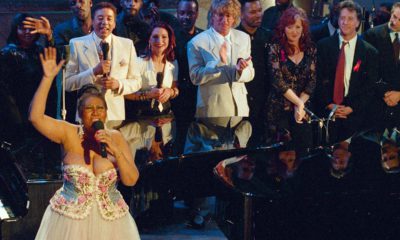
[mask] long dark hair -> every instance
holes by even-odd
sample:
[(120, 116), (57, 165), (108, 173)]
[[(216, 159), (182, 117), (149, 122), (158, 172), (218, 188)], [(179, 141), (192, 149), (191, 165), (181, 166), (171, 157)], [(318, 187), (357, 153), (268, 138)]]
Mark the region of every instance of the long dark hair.
[(276, 28), (275, 29), (275, 34), (274, 40), (279, 43), (288, 55), (292, 55), (295, 51), (295, 47), (289, 44), (285, 32), (285, 28), (295, 23), (297, 19), (300, 19), (303, 27), (301, 39), (300, 37), (299, 41), (299, 45), (300, 51), (304, 52), (312, 46), (311, 35), (310, 36), (309, 24), (306, 13), (301, 8), (291, 7), (285, 10), (280, 18)]
[[(168, 33), (169, 40), (167, 49), (166, 49), (164, 53), (165, 55), (165, 59), (171, 62), (175, 60), (175, 54), (174, 50), (176, 46), (176, 44), (175, 35), (173, 29), (167, 24), (163, 22), (158, 22), (152, 26), (150, 33), (150, 39), (154, 29), (158, 28), (162, 28), (166, 30)], [(149, 43), (144, 52), (144, 58), (148, 59), (152, 56), (151, 47)]]
[[(11, 44), (20, 45), (17, 34), (18, 28), (19, 27), (23, 26), (23, 21), (24, 21), (26, 17), (32, 17), (34, 16), (24, 13), (19, 13), (15, 15), (11, 23), (11, 28), (10, 33), (7, 39), (7, 44)], [(39, 37), (39, 34), (35, 34), (35, 41), (37, 41)]]

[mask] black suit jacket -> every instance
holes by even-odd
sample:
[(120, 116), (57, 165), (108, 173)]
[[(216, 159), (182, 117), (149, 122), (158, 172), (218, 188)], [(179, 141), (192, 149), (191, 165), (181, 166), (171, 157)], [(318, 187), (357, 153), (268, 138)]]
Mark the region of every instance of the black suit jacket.
[(274, 30), (283, 12), (287, 9), (293, 6), (291, 3), (290, 5), (286, 7), (277, 5), (275, 6), (270, 7), (264, 11), (261, 25), (263, 28), (271, 30)]
[[(349, 116), (346, 121), (349, 128), (355, 130), (366, 127), (368, 123), (367, 118), (367, 111), (371, 103), (371, 98), (374, 94), (374, 84), (377, 80), (378, 76), (378, 68), (376, 62), (378, 55), (377, 50), (358, 36), (356, 46), (355, 53), (352, 65), (352, 70), (348, 95), (345, 98), (343, 104), (350, 107), (354, 110)], [(340, 51), (339, 44), (339, 35), (334, 36), (320, 40), (317, 46), (317, 81), (315, 102), (317, 110), (321, 116), (326, 116), (326, 106), (333, 103), (333, 93), (337, 63)], [(354, 68), (359, 61), (359, 68)]]
[(364, 33), (363, 38), (369, 43), (375, 47), (379, 52), (379, 61), (376, 62), (379, 63), (379, 75), (384, 82), (388, 84), (388, 90), (393, 90), (400, 91), (400, 66), (396, 65), (396, 62), (394, 58), (394, 52), (392, 42), (390, 36), (390, 30), (387, 23), (373, 28)]
[(317, 25), (311, 27), (311, 30), (312, 40), (316, 43), (320, 40), (327, 37), (330, 37), (330, 34), (328, 24), (329, 21), (325, 21)]
[(384, 93), (391, 90), (400, 91), (400, 64), (396, 64), (392, 42), (390, 36), (390, 30), (387, 23), (383, 24), (368, 30), (363, 36), (365, 40), (375, 47), (379, 53), (379, 58), (376, 64), (379, 64), (379, 77), (381, 81), (377, 85), (379, 90), (376, 97), (378, 102), (377, 103), (377, 108), (381, 109), (380, 115), (385, 115), (387, 123), (393, 122), (395, 124), (400, 121), (400, 106), (398, 105), (394, 107), (388, 107), (383, 100)]

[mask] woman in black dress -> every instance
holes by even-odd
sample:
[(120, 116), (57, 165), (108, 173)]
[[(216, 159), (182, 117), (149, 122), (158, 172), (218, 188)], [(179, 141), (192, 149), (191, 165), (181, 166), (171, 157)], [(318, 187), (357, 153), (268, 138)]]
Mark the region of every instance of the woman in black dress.
[(268, 45), (268, 64), (270, 64), (267, 68), (271, 77), (272, 85), (271, 91), (267, 101), (267, 138), (272, 142), (280, 140), (279, 133), (288, 130), (295, 145), (297, 150), (303, 152), (312, 145), (312, 136), (311, 125), (304, 123), (306, 115), (304, 108), (308, 106), (316, 84), (316, 49), (311, 40), (308, 21), (305, 12), (301, 9), (293, 7), (286, 10), (281, 17), (275, 30), (275, 39), (274, 44)]

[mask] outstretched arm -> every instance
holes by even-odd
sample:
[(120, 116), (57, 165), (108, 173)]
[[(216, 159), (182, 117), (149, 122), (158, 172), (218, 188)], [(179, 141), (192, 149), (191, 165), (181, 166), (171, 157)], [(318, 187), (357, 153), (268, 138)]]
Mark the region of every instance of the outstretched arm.
[(61, 60), (59, 64), (56, 63), (56, 48), (44, 48), (44, 54), (40, 54), (40, 59), (42, 64), (43, 72), (43, 76), (39, 86), (32, 100), (30, 109), (29, 118), (35, 128), (42, 134), (54, 142), (61, 143), (64, 135), (65, 124), (62, 122), (45, 115), (45, 108), (48, 95), (51, 86), (54, 78), (56, 76), (65, 60)]

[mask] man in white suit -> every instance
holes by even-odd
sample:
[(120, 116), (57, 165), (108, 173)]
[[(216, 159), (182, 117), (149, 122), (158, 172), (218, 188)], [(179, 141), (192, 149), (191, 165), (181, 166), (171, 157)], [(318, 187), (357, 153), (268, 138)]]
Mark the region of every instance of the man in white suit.
[[(104, 93), (108, 108), (108, 120), (125, 120), (124, 95), (135, 92), (141, 88), (141, 81), (140, 74), (135, 63), (137, 58), (135, 49), (133, 43), (130, 39), (118, 37), (112, 34), (115, 27), (116, 8), (111, 3), (101, 2), (93, 7), (93, 32), (83, 37), (75, 38), (70, 41), (70, 58), (66, 68), (66, 90), (71, 91), (79, 89), (85, 85), (90, 84), (94, 84), (100, 88)], [(108, 56), (104, 57), (101, 46), (105, 42), (109, 44)]]
[(254, 76), (254, 70), (251, 59), (251, 46), (249, 34), (232, 28), (238, 23), (240, 15), (240, 3), (236, 0), (212, 0), (210, 11), (210, 28), (194, 37), (188, 44), (188, 58), (191, 81), (198, 86), (198, 91), (196, 111), (196, 117), (216, 117), (239, 116), (249, 116), (249, 109), (247, 101), (247, 91), (244, 83), (252, 80)]

